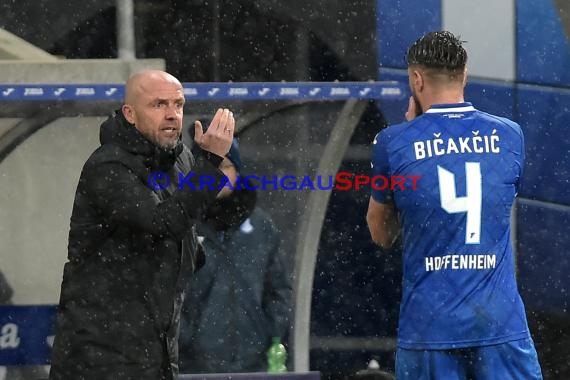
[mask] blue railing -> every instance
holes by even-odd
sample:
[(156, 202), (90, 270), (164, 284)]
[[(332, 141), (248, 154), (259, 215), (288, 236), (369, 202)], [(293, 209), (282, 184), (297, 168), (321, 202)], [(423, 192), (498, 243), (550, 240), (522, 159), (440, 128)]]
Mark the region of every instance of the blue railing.
[[(308, 100), (387, 99), (398, 100), (405, 96), (407, 90), (402, 83), (393, 81), (384, 82), (283, 82), (219, 83), (183, 83), (185, 98), (189, 100), (300, 100)], [(122, 100), (124, 95), (124, 85), (120, 84), (0, 84), (0, 101), (99, 101), (104, 100), (115, 101)]]

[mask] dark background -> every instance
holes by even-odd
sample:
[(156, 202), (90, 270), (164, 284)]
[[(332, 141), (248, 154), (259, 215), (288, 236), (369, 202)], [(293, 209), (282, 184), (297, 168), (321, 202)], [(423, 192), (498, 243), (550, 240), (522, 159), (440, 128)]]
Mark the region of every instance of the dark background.
[[(377, 65), (375, 34), (375, 5), (373, 1), (359, 0), (282, 1), (268, 0), (261, 2), (250, 0), (163, 0), (134, 0), (137, 58), (165, 58), (168, 71), (183, 81), (217, 81), (346, 80), (350, 78), (358, 80), (376, 79)], [(0, 6), (0, 26), (50, 53), (68, 58), (116, 58), (117, 54), (114, 0), (76, 1), (40, 0), (35, 2), (19, 1), (3, 2)]]

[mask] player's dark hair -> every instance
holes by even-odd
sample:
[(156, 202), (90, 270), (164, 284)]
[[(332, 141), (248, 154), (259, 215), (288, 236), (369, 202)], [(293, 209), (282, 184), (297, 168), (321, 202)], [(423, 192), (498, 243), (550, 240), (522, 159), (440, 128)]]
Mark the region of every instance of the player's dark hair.
[(455, 73), (464, 70), (467, 60), (467, 54), (462, 45), (463, 41), (448, 31), (438, 31), (428, 33), (413, 43), (407, 53), (407, 60), (408, 66), (419, 65), (429, 69), (442, 70), (446, 70)]

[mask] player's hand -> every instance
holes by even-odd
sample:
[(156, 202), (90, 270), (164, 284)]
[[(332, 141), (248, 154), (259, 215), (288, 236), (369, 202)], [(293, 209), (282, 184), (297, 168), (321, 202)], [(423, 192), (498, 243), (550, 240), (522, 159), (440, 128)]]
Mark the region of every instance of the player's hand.
[(206, 132), (204, 134), (202, 125), (200, 121), (195, 121), (195, 133), (194, 140), (202, 149), (223, 157), (227, 154), (231, 146), (234, 134), (235, 122), (232, 112), (228, 109), (222, 109), (218, 109), (209, 126)]
[(407, 121), (411, 121), (422, 113), (421, 109), (418, 109), (418, 107), (412, 95), (409, 99), (408, 109), (405, 114), (405, 117)]

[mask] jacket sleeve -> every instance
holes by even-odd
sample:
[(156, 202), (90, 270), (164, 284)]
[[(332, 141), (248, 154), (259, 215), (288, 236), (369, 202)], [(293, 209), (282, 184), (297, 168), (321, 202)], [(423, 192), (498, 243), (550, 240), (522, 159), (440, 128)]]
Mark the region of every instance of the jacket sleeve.
[[(195, 175), (190, 180), (194, 185), (195, 190), (185, 185), (181, 190), (176, 189), (173, 195), (165, 200), (161, 200), (143, 179), (122, 163), (114, 161), (87, 166), (82, 175), (80, 187), (86, 194), (93, 206), (98, 210), (102, 217), (113, 223), (123, 224), (156, 235), (166, 235), (181, 240), (187, 232), (193, 222), (215, 198), (218, 192), (217, 187), (224, 175), (207, 159), (202, 157), (197, 159), (196, 164), (192, 171)], [(200, 188), (199, 179), (202, 175), (206, 175), (214, 179), (212, 187), (204, 187)]]
[(291, 310), (291, 299), (292, 293), (291, 278), (289, 268), (285, 255), (279, 244), (279, 237), (275, 231), (275, 236), (276, 244), (274, 244), (269, 256), (269, 267), (265, 277), (263, 303), (265, 312), (269, 320), (270, 332), (273, 336), (280, 337), (285, 341), (287, 340)]

